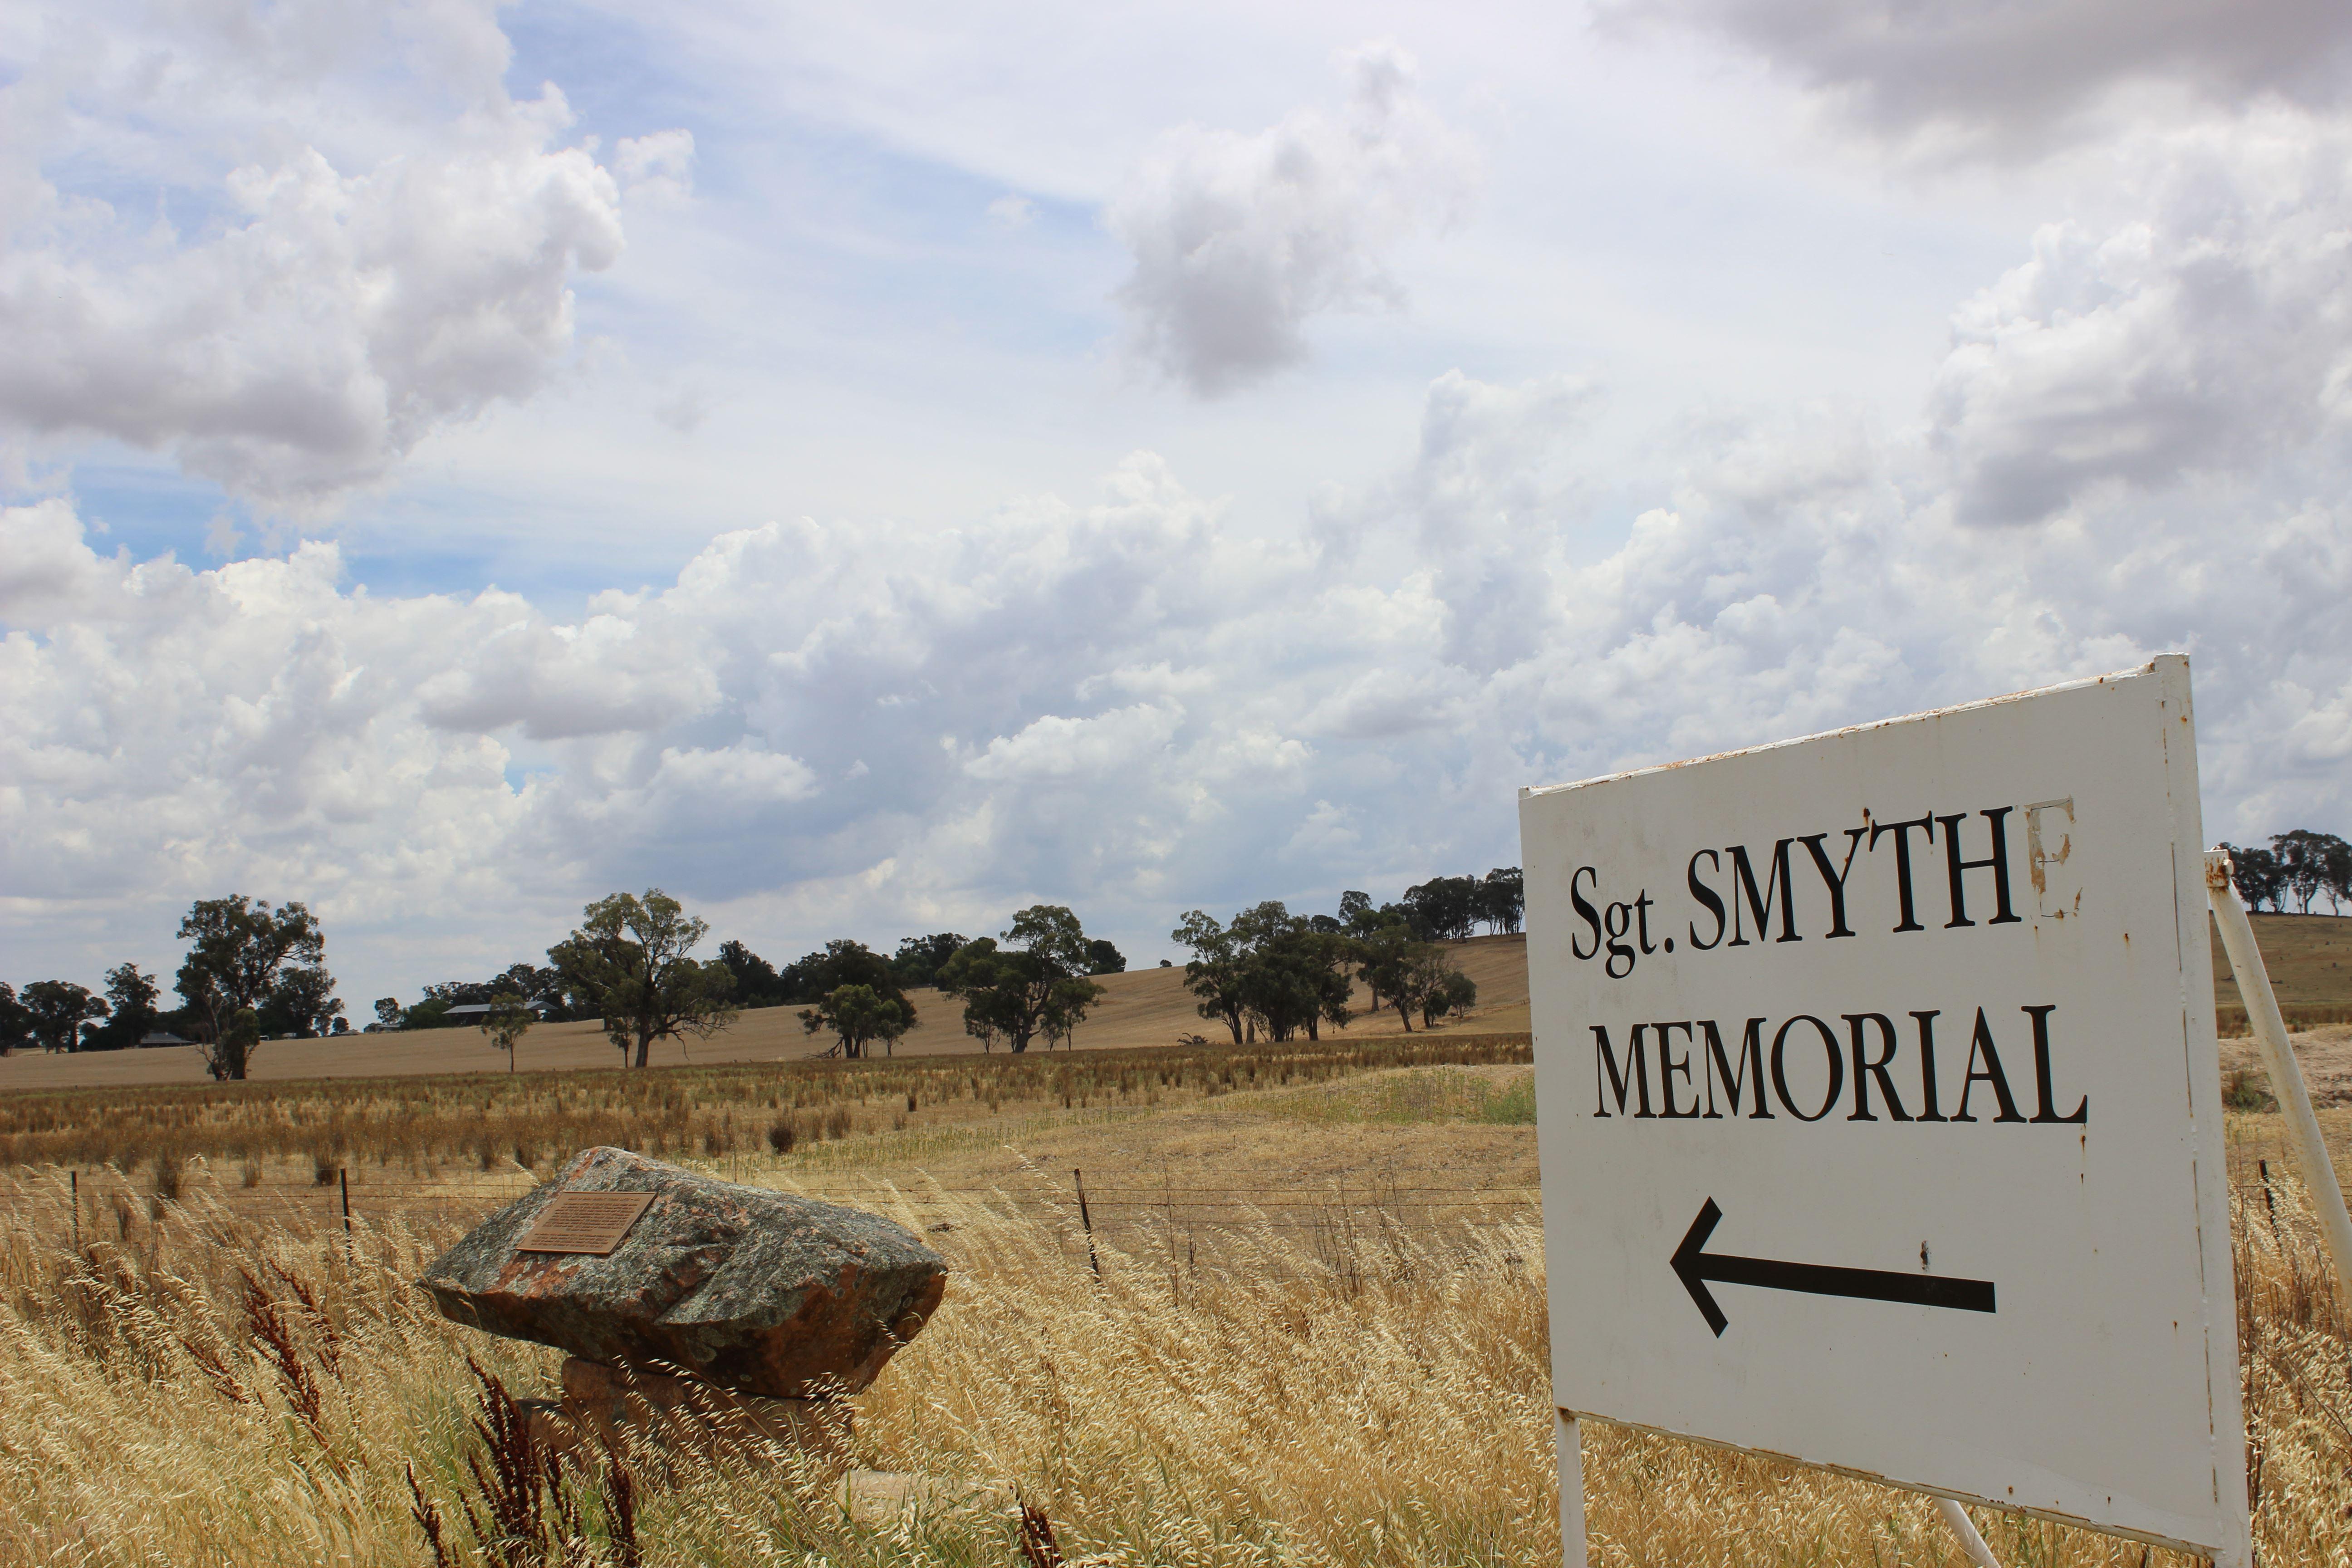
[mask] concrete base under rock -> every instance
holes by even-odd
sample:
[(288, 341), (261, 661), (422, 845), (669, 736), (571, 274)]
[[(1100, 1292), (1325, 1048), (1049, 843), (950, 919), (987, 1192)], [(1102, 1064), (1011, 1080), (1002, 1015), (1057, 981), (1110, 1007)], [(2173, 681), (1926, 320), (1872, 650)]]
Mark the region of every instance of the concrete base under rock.
[(779, 1455), (796, 1456), (823, 1474), (845, 1470), (852, 1415), (848, 1405), (837, 1402), (744, 1395), (697, 1379), (567, 1357), (562, 1368), (561, 1402), (524, 1401), (535, 1438), (559, 1452), (613, 1452), (638, 1466), (725, 1456), (772, 1463)]

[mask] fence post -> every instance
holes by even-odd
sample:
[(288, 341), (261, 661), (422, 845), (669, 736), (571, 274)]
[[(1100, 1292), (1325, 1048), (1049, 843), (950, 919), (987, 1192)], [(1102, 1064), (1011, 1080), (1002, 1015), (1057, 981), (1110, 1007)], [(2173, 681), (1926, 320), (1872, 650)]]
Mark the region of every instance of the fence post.
[(341, 1194), (341, 1218), (348, 1240), (352, 1234), (352, 1227), (347, 1168), (338, 1168), (338, 1177)]
[(76, 1169), (69, 1172), (69, 1188), (71, 1196), (73, 1245), (78, 1255), (82, 1249), (79, 1203), (79, 1173)]
[(1074, 1167), (1073, 1175), (1083, 1226), (1087, 1235), (1090, 1265), (1098, 1279), (1101, 1276), (1101, 1269), (1095, 1244), (1089, 1212), (1083, 1186), (1082, 1172)]

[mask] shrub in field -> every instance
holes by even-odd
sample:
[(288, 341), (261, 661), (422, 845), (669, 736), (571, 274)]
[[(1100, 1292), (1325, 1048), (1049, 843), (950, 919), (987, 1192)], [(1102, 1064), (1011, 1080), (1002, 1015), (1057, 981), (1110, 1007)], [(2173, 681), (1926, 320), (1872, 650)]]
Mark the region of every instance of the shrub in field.
[(2239, 1069), (2227, 1074), (2223, 1086), (2223, 1100), (2230, 1109), (2242, 1111), (2258, 1111), (2275, 1109), (2275, 1102), (2269, 1094), (2265, 1079), (2262, 1074), (2247, 1069)]

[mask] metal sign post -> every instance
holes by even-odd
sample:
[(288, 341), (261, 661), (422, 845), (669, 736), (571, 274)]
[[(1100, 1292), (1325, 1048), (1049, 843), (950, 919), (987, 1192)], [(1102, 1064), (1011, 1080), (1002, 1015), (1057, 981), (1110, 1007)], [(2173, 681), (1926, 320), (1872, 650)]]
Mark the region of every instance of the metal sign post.
[(2282, 1111), (2297, 1166), (2319, 1222), (2321, 1236), (2334, 1270), (2340, 1300), (2352, 1309), (2352, 1221), (2332, 1164), (2249, 921), (2233, 888), (2233, 868), (2226, 853), (2216, 851), (2206, 856), (2207, 886), (2215, 921), (2264, 1062), (2267, 1076)]
[[(1580, 1415), (1792, 1458), (1951, 1500), (2017, 1510), (2245, 1566), (2250, 1541), (2201, 837), (2187, 659), (2170, 656), (2123, 675), (1522, 795), (1521, 816), (1565, 1537), (1581, 1563)], [(1979, 1563), (1991, 1558), (1956, 1505), (1946, 1512)]]

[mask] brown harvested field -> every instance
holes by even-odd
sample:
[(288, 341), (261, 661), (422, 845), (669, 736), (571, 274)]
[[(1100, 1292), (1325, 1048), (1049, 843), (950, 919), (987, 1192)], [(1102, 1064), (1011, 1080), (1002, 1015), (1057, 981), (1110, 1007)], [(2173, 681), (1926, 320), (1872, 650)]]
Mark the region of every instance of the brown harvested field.
[[(813, 1172), (855, 1163), (967, 1175), (970, 1156), (992, 1160), (1040, 1130), (1117, 1125), (1259, 1090), (1294, 1091), (1368, 1073), (1431, 1064), (1460, 1068), (1527, 1062), (1526, 1034), (1420, 1033), (1230, 1046), (1162, 1047), (1123, 1051), (708, 1065), (636, 1071), (387, 1077), (52, 1089), (0, 1097), (0, 1165), (40, 1167), (112, 1187), (178, 1177), (234, 1188), (236, 1202), (299, 1194), (345, 1180), (377, 1210), (485, 1173), (521, 1181), (580, 1147), (609, 1142), (670, 1158), (699, 1157), (735, 1164), (788, 1151), (792, 1169)], [(1531, 1118), (1533, 1103), (1521, 1094), (1511, 1113)]]
[[(304, 1041), (267, 1041), (255, 1055), (251, 1077), (263, 1082), (330, 1078), (506, 1073), (507, 1058), (488, 1046), (478, 1030), (460, 1028)], [(1171, 1046), (1187, 1035), (1224, 1037), (1222, 1026), (1198, 1016), (1180, 968), (1155, 968), (1103, 977), (1106, 996), (1076, 1034), (1078, 1051)], [(0, 1092), (48, 1089), (207, 1082), (193, 1047), (157, 1050), (51, 1055), (24, 1053), (0, 1060)], [(651, 1062), (665, 1067), (799, 1060), (822, 1052), (831, 1037), (806, 1034), (793, 1006), (751, 1010), (709, 1041), (657, 1041)], [(1528, 1028), (1524, 936), (1480, 938), (1452, 945), (1460, 966), (1478, 985), (1479, 1004), (1465, 1016), (1440, 1020), (1441, 1033), (1515, 1032)], [(613, 1068), (620, 1056), (593, 1022), (538, 1026), (524, 1037), (514, 1066), (520, 1073)], [(961, 1029), (961, 1004), (933, 990), (913, 991), (919, 1024), (897, 1047), (897, 1056), (981, 1055), (982, 1046)], [(1399, 1016), (1391, 1009), (1351, 1023), (1347, 1037), (1380, 1037), (1402, 1033)], [(1370, 996), (1360, 988), (1356, 1005), (1368, 1010)]]
[[(2291, 1027), (2352, 1022), (2352, 918), (2326, 915), (2256, 914), (2250, 917), (2273, 988)], [(2245, 1029), (2243, 1006), (2217, 933), (2212, 940), (2218, 1022), (2223, 1035), (2241, 1033)]]

